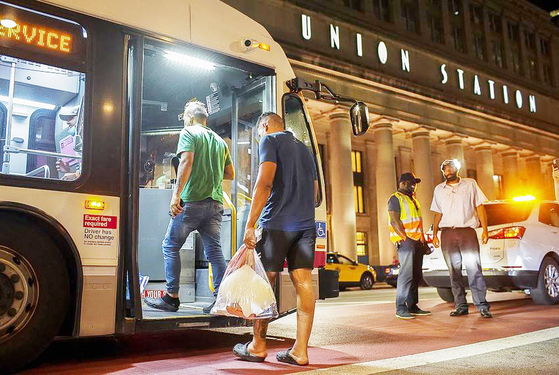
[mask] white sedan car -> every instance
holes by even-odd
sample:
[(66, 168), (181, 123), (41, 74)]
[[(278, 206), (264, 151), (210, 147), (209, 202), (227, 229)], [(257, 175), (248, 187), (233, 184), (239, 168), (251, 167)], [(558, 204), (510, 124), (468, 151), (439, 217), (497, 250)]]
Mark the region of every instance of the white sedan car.
[[(530, 294), (535, 303), (549, 305), (559, 303), (559, 203), (555, 201), (540, 201), (525, 197), (514, 201), (493, 201), (485, 203), (488, 219), (489, 242), (483, 246), (480, 241), (481, 258), (483, 273), (488, 289), (495, 291), (523, 290)], [(440, 247), (435, 249), (431, 243), (433, 253), (424, 257), (423, 268), (424, 279), (429, 286), (436, 287), (439, 295), (444, 300), (450, 302), (454, 300), (450, 286), (449, 273)], [(465, 268), (463, 269), (464, 285), (468, 285)], [(481, 238), (481, 228), (477, 228), (478, 238)], [(432, 233), (427, 233), (428, 241), (432, 239)]]

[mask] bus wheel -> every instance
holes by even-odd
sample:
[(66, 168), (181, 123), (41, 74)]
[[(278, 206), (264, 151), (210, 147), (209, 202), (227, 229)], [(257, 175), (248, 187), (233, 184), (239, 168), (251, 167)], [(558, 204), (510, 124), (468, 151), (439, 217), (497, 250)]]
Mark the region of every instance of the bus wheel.
[(46, 235), (38, 228), (27, 222), (15, 217), (0, 216), (0, 357), (4, 370), (13, 373), (37, 357), (49, 344), (58, 333), (67, 313), (69, 298), (69, 288), (68, 275), (63, 258)]
[(440, 298), (447, 302), (454, 302), (454, 296), (451, 288), (447, 288), (437, 287), (437, 292)]
[(553, 305), (559, 303), (559, 265), (552, 257), (546, 257), (541, 265), (538, 277), (537, 288), (531, 289), (530, 294), (532, 299), (536, 304), (543, 305)]

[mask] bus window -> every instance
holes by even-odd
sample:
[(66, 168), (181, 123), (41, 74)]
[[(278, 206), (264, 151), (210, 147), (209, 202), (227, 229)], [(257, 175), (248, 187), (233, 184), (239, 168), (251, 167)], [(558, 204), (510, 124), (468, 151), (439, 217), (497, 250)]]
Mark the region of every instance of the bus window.
[(85, 74), (31, 61), (19, 59), (5, 55), (0, 55), (0, 116), (3, 148), (1, 173), (37, 178), (68, 180), (74, 180), (81, 175), (83, 135), (83, 98), (85, 90)]
[[(139, 268), (141, 275), (150, 276), (146, 294), (151, 295), (164, 288), (165, 275), (161, 247), (169, 221), (169, 205), (176, 176), (175, 166), (177, 162), (176, 152), (181, 129), (185, 126), (181, 116), (186, 102), (197, 100), (205, 104), (209, 114), (207, 125), (228, 144), (236, 172), (236, 180), (223, 182), (223, 192), (230, 197), (234, 207), (230, 207), (224, 200), (224, 214), (222, 220), (221, 245), (225, 261), (231, 260), (234, 243), (241, 244), (258, 167), (258, 149), (255, 126), (258, 118), (263, 112), (273, 110), (273, 71), (190, 46), (179, 46), (147, 39), (144, 45), (144, 59), (142, 79), (142, 98), (139, 178), (139, 219), (138, 250)], [(213, 297), (208, 280), (209, 266), (198, 233), (192, 233), (181, 250), (182, 264), (180, 294), (181, 302), (194, 304)], [(144, 317), (151, 318), (159, 316), (155, 312), (144, 308)], [(185, 311), (191, 313), (199, 310), (187, 306)]]

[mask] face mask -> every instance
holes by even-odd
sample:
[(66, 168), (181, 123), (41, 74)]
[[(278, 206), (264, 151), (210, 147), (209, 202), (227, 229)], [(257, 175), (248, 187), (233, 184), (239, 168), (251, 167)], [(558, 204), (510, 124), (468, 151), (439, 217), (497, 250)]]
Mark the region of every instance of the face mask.
[(76, 132), (76, 130), (75, 126), (71, 126), (73, 127), (69, 127), (68, 131), (70, 135), (75, 136)]

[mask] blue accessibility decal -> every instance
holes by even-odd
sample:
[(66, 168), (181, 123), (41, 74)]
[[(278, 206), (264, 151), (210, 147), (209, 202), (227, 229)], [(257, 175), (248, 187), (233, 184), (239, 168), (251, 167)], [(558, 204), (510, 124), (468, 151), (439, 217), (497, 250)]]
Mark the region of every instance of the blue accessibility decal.
[(326, 222), (322, 221), (316, 221), (316, 230), (317, 238), (326, 238)]

